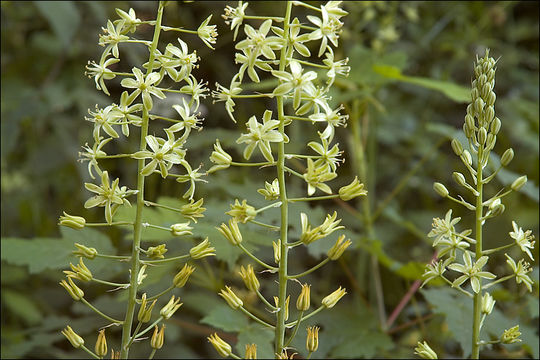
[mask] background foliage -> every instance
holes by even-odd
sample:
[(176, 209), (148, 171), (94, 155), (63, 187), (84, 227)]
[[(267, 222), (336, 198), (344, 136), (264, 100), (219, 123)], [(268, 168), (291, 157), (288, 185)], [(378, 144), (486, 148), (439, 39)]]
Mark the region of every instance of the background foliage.
[[(299, 233), (299, 212), (310, 212), (314, 221), (337, 209), (348, 229), (355, 248), (308, 280), (322, 292), (311, 296), (315, 302), (342, 284), (350, 294), (336, 307), (313, 320), (321, 326), (320, 347), (313, 357), (410, 357), (417, 340), (426, 339), (441, 357), (461, 357), (470, 354), (467, 301), (436, 285), (415, 293), (390, 327), (382, 326), (375, 295), (376, 275), (370, 259), (378, 259), (386, 316), (391, 314), (434, 253), (427, 235), (433, 217), (442, 217), (449, 205), (432, 191), (433, 180), (453, 185), (449, 170), (460, 165), (448, 142), (463, 123), (475, 54), (482, 54), (486, 46), (499, 61), (495, 89), (497, 96), (496, 111), (503, 123), (496, 150), (513, 146), (516, 156), (510, 167), (497, 178), (506, 185), (519, 174), (528, 174), (528, 186), (506, 199), (507, 212), (487, 228), (486, 238), (492, 246), (502, 245), (513, 218), (538, 237), (539, 127), (539, 30), (538, 2), (346, 2), (348, 12), (337, 58), (350, 57), (351, 76), (339, 82), (333, 101), (344, 103), (351, 118), (349, 128), (336, 131), (347, 160), (338, 170), (344, 186), (358, 173), (358, 150), (352, 138), (358, 133), (367, 158), (368, 204), (332, 202), (308, 210), (304, 204), (291, 207), (292, 235)], [(83, 74), (87, 60), (99, 58), (98, 34), (116, 7), (126, 10), (133, 7), (142, 20), (154, 17), (155, 3), (116, 1), (15, 2), (3, 1), (1, 5), (1, 260), (1, 342), (1, 358), (79, 358), (59, 331), (68, 323), (93, 346), (102, 320), (71, 299), (57, 283), (71, 260), (74, 241), (116, 254), (129, 248), (129, 237), (118, 231), (60, 229), (56, 224), (62, 209), (98, 222), (103, 213), (82, 208), (89, 194), (81, 184), (88, 180), (84, 165), (77, 162), (79, 147), (90, 139), (92, 127), (83, 120), (88, 108), (108, 101)], [(273, 175), (240, 168), (208, 176), (209, 183), (198, 187), (197, 198), (204, 197), (207, 212), (193, 236), (209, 236), (219, 255), (199, 266), (188, 286), (176, 290), (185, 304), (167, 327), (165, 344), (156, 357), (204, 358), (217, 356), (205, 338), (215, 330), (242, 354), (244, 343), (258, 342), (260, 358), (273, 356), (267, 332), (226, 306), (216, 293), (225, 283), (237, 285), (239, 294), (245, 295), (237, 271), (245, 259), (213, 229), (225, 220), (229, 202), (261, 187), (263, 175), (270, 181)], [(532, 295), (510, 283), (493, 291), (498, 310), (486, 324), (487, 332), (496, 335), (519, 320), (523, 335), (523, 344), (484, 350), (483, 357), (538, 357), (538, 260), (534, 262), (535, 285)], [(174, 3), (164, 11), (168, 23), (194, 30), (211, 13), (220, 33), (215, 52), (211, 52), (195, 36), (192, 43), (202, 60), (198, 73), (212, 85), (217, 81), (227, 85), (236, 68), (231, 34), (220, 17), (227, 2)], [(221, 103), (211, 107), (211, 99), (206, 98), (205, 129), (190, 139), (190, 162), (210, 166), (209, 158), (215, 138), (231, 147), (243, 125), (231, 123)], [(179, 205), (184, 189), (153, 176), (147, 181), (148, 197)], [(84, 290), (97, 306), (116, 316), (123, 310), (122, 302), (102, 287), (92, 286)], [(148, 293), (163, 289), (179, 267), (171, 266), (150, 270), (145, 286)], [(335, 240), (330, 238), (291, 262), (292, 271), (313, 265)], [(272, 255), (269, 234), (250, 226), (243, 236), (250, 247)], [(133, 188), (135, 164), (110, 160), (109, 169)], [(281, 15), (284, 3), (264, 1), (250, 4), (249, 14)], [(96, 259), (90, 265), (96, 277), (110, 278), (125, 272), (120, 265), (111, 266)], [(143, 236), (148, 241), (166, 241), (171, 251), (192, 245), (148, 230)], [(176, 219), (159, 210), (145, 209), (155, 224), (170, 223)], [(301, 130), (291, 126), (291, 145), (305, 143)], [(363, 216), (366, 204), (376, 217), (369, 232)], [(139, 64), (146, 54), (135, 51), (127, 53), (131, 62)], [(290, 179), (291, 192), (304, 192), (303, 183)], [(147, 349), (142, 345), (133, 347), (132, 355), (145, 356)], [(306, 333), (301, 331), (294, 345), (303, 350)], [(505, 265), (503, 258), (491, 262), (494, 272)], [(265, 222), (271, 223), (278, 213), (264, 212)], [(262, 197), (247, 200), (252, 206), (262, 205)], [(246, 118), (242, 106), (238, 106), (237, 118)], [(112, 97), (119, 98), (118, 88), (110, 87)], [(110, 347), (120, 340), (108, 335)], [(256, 300), (244, 297), (247, 306)], [(249, 109), (262, 114), (263, 109)]]

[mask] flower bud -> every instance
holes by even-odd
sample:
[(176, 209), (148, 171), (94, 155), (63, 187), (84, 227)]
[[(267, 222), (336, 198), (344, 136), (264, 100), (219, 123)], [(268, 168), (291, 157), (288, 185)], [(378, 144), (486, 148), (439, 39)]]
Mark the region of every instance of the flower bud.
[(190, 222), (185, 222), (187, 223), (180, 223), (174, 224), (170, 226), (171, 233), (175, 236), (189, 235), (193, 235), (191, 231), (193, 228), (189, 226)]
[(418, 341), (417, 346), (415, 349), (414, 353), (424, 359), (438, 359), (437, 354), (432, 350), (425, 340), (423, 343), (419, 342)]
[(337, 260), (343, 253), (351, 244), (352, 243), (350, 239), (343, 241), (345, 239), (345, 235), (341, 235), (337, 240), (333, 246), (329, 249), (327, 253), (328, 257), (331, 260)]
[[(288, 295), (285, 301), (285, 305), (283, 306), (284, 314), (284, 320), (287, 321), (289, 317), (289, 311), (290, 295)], [(279, 299), (277, 296), (274, 296), (274, 301), (277, 308), (280, 308)]]
[(99, 334), (95, 345), (95, 353), (101, 358), (103, 358), (107, 353), (107, 343), (105, 335), (105, 329), (99, 330)]
[(178, 297), (175, 301), (175, 297), (176, 296), (172, 295), (170, 300), (169, 301), (160, 311), (160, 315), (165, 319), (169, 319), (183, 304), (184, 303), (180, 303), (180, 297)]
[(517, 191), (518, 191), (526, 184), (527, 180), (527, 176), (525, 175), (523, 175), (515, 180), (512, 184), (511, 187), (512, 190)]
[(493, 106), (488, 106), (485, 110), (484, 115), (484, 119), (487, 124), (491, 123), (494, 118), (495, 113), (494, 110)]
[(486, 99), (486, 104), (487, 102), (488, 106), (493, 106), (495, 102), (496, 98), (496, 94), (492, 91), (491, 91)]
[(494, 148), (497, 139), (496, 136), (490, 133), (487, 136), (486, 144), (485, 148), (488, 152), (489, 151)]
[(198, 245), (190, 249), (190, 254), (191, 258), (196, 259), (205, 258), (203, 257), (211, 256), (215, 256), (215, 248), (210, 246), (212, 245), (208, 242), (208, 238), (204, 238), (206, 239)]
[(435, 182), (433, 186), (434, 190), (442, 197), (444, 198), (448, 196), (449, 194), (449, 193), (446, 187), (442, 184), (438, 182)]
[(71, 296), (75, 301), (77, 301), (81, 300), (84, 296), (84, 294), (83, 290), (76, 286), (71, 277), (68, 277), (68, 281), (66, 283), (66, 280), (62, 280), (59, 284), (66, 289), (66, 290)]
[(188, 218), (197, 223), (197, 219), (195, 218), (199, 218), (204, 216), (203, 214), (206, 209), (207, 208), (202, 207), (204, 201), (203, 197), (197, 201), (195, 203), (193, 199), (191, 199), (189, 204), (187, 204), (183, 205), (180, 209), (180, 211), (183, 216)]
[(453, 172), (452, 176), (453, 176), (454, 181), (459, 184), (459, 185), (464, 186), (467, 184), (464, 175), (459, 172)]
[(77, 256), (84, 257), (90, 259), (94, 259), (95, 257), (98, 253), (96, 249), (94, 248), (90, 248), (80, 244), (76, 243), (75, 242), (75, 247), (79, 250), (77, 250), (71, 253)]
[(168, 251), (165, 244), (161, 244), (159, 245), (154, 247), (150, 247), (145, 251), (146, 256), (152, 259), (162, 259), (164, 258), (164, 254)]
[(207, 338), (209, 342), (213, 345), (217, 352), (223, 357), (227, 357), (231, 355), (232, 351), (232, 347), (218, 336), (217, 333), (213, 334)]
[(514, 156), (514, 153), (512, 148), (508, 148), (503, 154), (501, 158), (501, 165), (503, 166), (507, 166), (512, 160)]
[(231, 244), (235, 246), (241, 243), (243, 239), (240, 231), (238, 226), (238, 222), (233, 218), (231, 218), (228, 223), (229, 224), (228, 228), (226, 224), (222, 223), (219, 228), (216, 228)]
[(184, 287), (189, 278), (191, 274), (195, 271), (195, 267), (190, 265), (186, 263), (182, 269), (176, 274), (173, 280), (173, 285), (178, 288)]
[(472, 157), (469, 151), (468, 150), (464, 150), (461, 157), (460, 157), (463, 162), (468, 165), (472, 165)]
[(341, 200), (348, 201), (354, 198), (359, 196), (366, 195), (368, 190), (364, 190), (364, 184), (359, 182), (357, 177), (355, 177), (355, 179), (349, 185), (341, 187), (339, 190), (339, 196)]
[(147, 305), (146, 293), (143, 293), (142, 298), (142, 300), (138, 314), (138, 321), (141, 323), (145, 323), (150, 321), (153, 308), (157, 301), (157, 299), (154, 300), (148, 308)]
[(63, 212), (64, 216), (60, 216), (59, 221), (59, 225), (64, 226), (66, 226), (77, 230), (82, 229), (85, 227), (86, 222), (85, 218), (78, 216), (71, 215), (67, 214), (65, 211)]
[(517, 325), (509, 329), (504, 330), (503, 334), (500, 337), (500, 341), (504, 344), (509, 344), (523, 341), (518, 337), (522, 334), (519, 330), (519, 325)]
[(232, 157), (222, 149), (222, 148), (218, 138), (214, 146), (214, 150), (210, 157), (210, 161), (216, 165), (212, 166), (206, 173), (211, 173), (216, 171), (225, 169), (229, 167), (232, 161)]
[(491, 133), (494, 133), (492, 134), (497, 135), (500, 130), (501, 126), (501, 122), (499, 118), (497, 117), (495, 117), (491, 124)]
[(159, 331), (158, 330), (158, 325), (155, 325), (154, 332), (151, 338), (150, 344), (152, 348), (158, 350), (162, 348), (164, 341), (164, 331), (165, 327), (164, 323)]
[(486, 143), (487, 137), (487, 132), (486, 128), (482, 127), (480, 127), (480, 128), (478, 131), (478, 142), (482, 145)]
[(247, 269), (242, 266), (241, 265), (241, 270), (239, 273), (243, 280), (247, 288), (252, 291), (256, 291), (260, 288), (260, 284), (256, 276), (252, 265), (247, 265)]
[(347, 293), (345, 288), (341, 289), (341, 285), (338, 289), (324, 298), (323, 299), (321, 303), (327, 308), (331, 308), (336, 305), (337, 302)]
[(316, 326), (312, 326), (307, 328), (307, 330), (306, 347), (308, 352), (311, 353), (315, 352), (318, 348), (318, 332), (320, 328)]
[(482, 298), (481, 304), (481, 308), (482, 314), (488, 315), (491, 313), (496, 302), (491, 295), (487, 292), (486, 292)]
[(266, 201), (267, 200), (275, 200), (279, 199), (280, 196), (279, 185), (278, 179), (274, 179), (272, 183), (271, 184), (265, 181), (265, 189), (258, 189), (257, 192), (264, 196)]
[(462, 145), (459, 140), (455, 139), (452, 139), (451, 144), (453, 150), (456, 155), (459, 156), (463, 153), (463, 149)]
[(276, 264), (279, 264), (281, 255), (281, 241), (282, 240), (278, 239), (277, 243), (273, 241), (272, 243), (273, 247), (274, 256), (274, 260)]
[(218, 295), (219, 295), (224, 298), (230, 307), (234, 309), (238, 309), (239, 307), (243, 306), (243, 302), (232, 290), (229, 286), (226, 286), (224, 290), (223, 288)]
[(85, 265), (81, 256), (79, 263), (80, 264), (76, 266), (71, 263), (70, 262), (70, 266), (73, 271), (64, 271), (65, 274), (70, 278), (74, 278), (84, 282), (90, 281), (93, 277), (92, 273), (91, 272)]
[(309, 309), (310, 305), (310, 286), (312, 286), (306, 283), (302, 285), (302, 289), (296, 303), (296, 308), (300, 311), (306, 311)]
[(67, 327), (60, 332), (70, 341), (70, 342), (74, 348), (79, 348), (84, 345), (84, 341), (82, 337), (75, 333), (70, 326), (65, 326)]
[(257, 345), (253, 343), (251, 344), (246, 344), (245, 346), (245, 350), (246, 348), (244, 359), (257, 359)]
[(465, 124), (467, 125), (468, 129), (472, 130), (475, 129), (474, 119), (472, 115), (468, 114), (465, 117)]

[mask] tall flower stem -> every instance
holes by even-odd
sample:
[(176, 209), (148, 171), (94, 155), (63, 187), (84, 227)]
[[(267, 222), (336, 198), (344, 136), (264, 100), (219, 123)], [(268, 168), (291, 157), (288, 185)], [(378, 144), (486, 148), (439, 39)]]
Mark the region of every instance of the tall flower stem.
[[(280, 205), (281, 215), (280, 233), (281, 239), (281, 255), (279, 265), (279, 305), (280, 309), (277, 313), (277, 318), (275, 332), (275, 354), (281, 354), (283, 350), (285, 338), (285, 305), (287, 293), (287, 282), (288, 276), (287, 272), (288, 252), (287, 240), (288, 220), (288, 205), (285, 180), (285, 140), (281, 141), (278, 145), (277, 176), (279, 184), (281, 207)], [(287, 0), (287, 5), (283, 29), (284, 45), (281, 51), (279, 67), (279, 71), (284, 71), (287, 63), (289, 30), (289, 26), (292, 8), (292, 2)], [(283, 96), (277, 96), (277, 105), (279, 125), (279, 132), (283, 135), (283, 139), (285, 139), (285, 125), (284, 102)]]
[[(139, 257), (139, 250), (141, 241), (142, 219), (142, 213), (144, 206), (144, 184), (145, 178), (141, 173), (145, 165), (145, 160), (141, 158), (138, 162), (137, 189), (138, 191), (137, 196), (136, 215), (134, 227), (134, 238), (132, 246), (131, 267), (130, 284), (126, 314), (122, 330), (122, 343), (120, 355), (123, 359), (128, 358), (129, 350), (128, 344), (130, 339), (134, 313), (135, 309), (138, 284), (137, 280), (140, 262)], [(150, 49), (150, 55), (146, 75), (150, 74), (153, 69), (154, 56), (157, 46), (161, 29), (161, 24), (164, 4), (160, 1), (158, 9), (153, 38)], [(143, 103), (141, 132), (139, 149), (142, 151), (146, 149), (146, 137), (148, 133), (149, 113), (150, 109), (146, 108)]]
[[(476, 212), (475, 216), (476, 224), (476, 245), (475, 252), (477, 261), (482, 255), (482, 226), (483, 222), (482, 218), (483, 214), (483, 178), (482, 180), (483, 172), (483, 145), (478, 146), (477, 163), (477, 170), (476, 179), (477, 184), (476, 189), (478, 193), (476, 200)], [(474, 298), (472, 343), (472, 359), (479, 359), (480, 344), (479, 346), (480, 334), (481, 308), (481, 301), (482, 293), (481, 288), (483, 279), (479, 278), (480, 284), (480, 291), (474, 294)]]

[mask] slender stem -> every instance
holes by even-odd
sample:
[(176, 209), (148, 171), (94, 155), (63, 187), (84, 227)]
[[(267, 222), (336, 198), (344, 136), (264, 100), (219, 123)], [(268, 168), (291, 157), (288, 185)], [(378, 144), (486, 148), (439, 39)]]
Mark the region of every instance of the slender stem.
[[(477, 191), (475, 215), (476, 221), (476, 248), (475, 246), (476, 259), (479, 259), (482, 255), (482, 229), (483, 223), (482, 219), (483, 213), (483, 168), (482, 164), (483, 152), (483, 146), (480, 146), (478, 150), (477, 159), (477, 172), (476, 176), (477, 182)], [(474, 294), (473, 308), (472, 351), (472, 359), (479, 359), (480, 348), (479, 344), (480, 336), (481, 306), (482, 291)], [(479, 278), (480, 288), (482, 285), (482, 278)]]
[(102, 312), (95, 307), (85, 299), (83, 298), (81, 298), (81, 302), (82, 302), (92, 309), (95, 312), (104, 318), (116, 324), (122, 324), (123, 322), (123, 321), (112, 318)]
[(516, 245), (516, 243), (512, 243), (510, 244), (509, 244), (499, 247), (487, 250), (483, 250), (482, 253), (482, 255), (488, 255), (499, 251), (502, 250), (510, 248)]
[(128, 225), (133, 225), (133, 222), (128, 222), (123, 221), (119, 222), (113, 222), (109, 224), (107, 223), (86, 223), (85, 226), (94, 227), (109, 226)]
[[(145, 178), (141, 173), (145, 165), (145, 159), (138, 159), (137, 186), (137, 204), (132, 248), (131, 265), (131, 276), (126, 313), (122, 331), (122, 340), (121, 344), (120, 357), (124, 359), (128, 358), (129, 352), (128, 344), (131, 337), (131, 331), (135, 309), (138, 284), (136, 275), (139, 271), (139, 250), (141, 241), (142, 225), (142, 213), (144, 206), (144, 186)], [(150, 48), (150, 53), (146, 75), (147, 77), (153, 70), (154, 58), (159, 39), (164, 6), (163, 2), (159, 2), (153, 38)], [(146, 148), (146, 137), (148, 133), (149, 115), (149, 109), (143, 105), (140, 141), (139, 150), (143, 152)]]
[(264, 326), (274, 329), (274, 326), (270, 324), (259, 318), (250, 312), (242, 306), (238, 308), (240, 309), (240, 310), (251, 318), (255, 321)]
[(97, 359), (101, 359), (101, 358), (89, 349), (87, 348), (83, 345), (81, 345), (80, 348), (89, 354), (94, 358)]
[(297, 279), (306, 275), (307, 275), (321, 267), (330, 261), (330, 258), (326, 258), (318, 264), (311, 268), (301, 273), (294, 275), (290, 275), (289, 274), (288, 279)]
[[(280, 241), (281, 239), (280, 249), (281, 255), (279, 263), (279, 277), (278, 281), (279, 285), (278, 305), (280, 309), (277, 313), (275, 332), (275, 354), (280, 354), (283, 352), (285, 337), (285, 305), (287, 294), (287, 282), (288, 248), (287, 244), (288, 240), (288, 202), (286, 190), (285, 175), (285, 142), (281, 140), (278, 144), (277, 176), (279, 184), (281, 204), (281, 220)], [(285, 129), (284, 96), (277, 96), (277, 105), (279, 125), (279, 131), (283, 138), (285, 138)], [(289, 26), (292, 8), (292, 1), (287, 1), (287, 5), (283, 28), (284, 44), (289, 44)], [(279, 71), (284, 71), (288, 60), (288, 46), (283, 46), (281, 50), (279, 67)]]
[(190, 257), (189, 253), (185, 255), (182, 255), (170, 258), (165, 259), (153, 260), (142, 260), (141, 263), (144, 264), (160, 264), (175, 261), (185, 259)]
[(486, 289), (498, 283), (500, 283), (510, 279), (514, 278), (515, 274), (511, 274), (513, 275), (508, 275), (504, 277), (498, 279), (494, 281), (483, 286), (482, 289)]
[(130, 342), (132, 342), (137, 339), (141, 337), (146, 333), (152, 329), (153, 329), (155, 325), (159, 324), (163, 319), (164, 318), (160, 316), (159, 318), (146, 328), (142, 331), (133, 335), (133, 341)]
[(322, 11), (321, 9), (306, 3), (300, 1), (296, 1), (295, 4), (297, 6), (302, 6), (310, 9), (313, 10), (321, 12)]
[(257, 225), (271, 229), (275, 231), (279, 231), (280, 229), (281, 228), (273, 225), (272, 225), (264, 223), (254, 220), (250, 220), (249, 222), (250, 222)]
[(113, 155), (100, 156), (96, 156), (96, 159), (105, 159), (122, 158), (132, 158), (130, 157), (134, 154), (111, 154)]
[(452, 281), (451, 281), (445, 277), (444, 276), (440, 276), (443, 280), (453, 288), (461, 292), (466, 295), (470, 298), (473, 298), (473, 295), (469, 292), (465, 290), (460, 287), (453, 287), (453, 285)]
[(277, 201), (279, 202), (273, 203), (271, 204), (256, 210), (256, 213), (259, 213), (271, 208), (280, 207), (281, 203), (281, 202)]
[[(137, 333), (140, 329), (143, 323), (142, 323), (139, 321), (133, 333), (133, 334), (137, 334)], [(128, 349), (134, 341), (135, 340), (135, 336), (132, 336), (128, 344)]]
[(162, 230), (169, 232), (171, 231), (171, 228), (168, 228), (157, 225), (150, 224), (148, 223), (144, 223), (143, 226), (146, 227)]
[(251, 16), (245, 15), (244, 18), (245, 19), (261, 20), (265, 20), (270, 19), (277, 22), (283, 22), (284, 19), (281, 17), (262, 16)]
[(296, 325), (293, 331), (285, 345), (285, 347), (288, 347), (296, 335), (297, 332), (300, 324), (301, 323), (304, 311), (300, 311), (299, 317), (298, 317)]
[(297, 323), (306, 320), (315, 315), (327, 307), (323, 306), (325, 305), (321, 305), (321, 306), (306, 316), (302, 317), (302, 318), (290, 323), (284, 325), (288, 328), (292, 328), (290, 327), (297, 325)]
[(175, 287), (176, 286), (172, 285), (166, 289), (158, 294), (151, 297), (147, 299), (147, 301), (151, 301), (158, 298), (167, 293), (175, 288)]
[(149, 359), (153, 359), (154, 356), (157, 350), (158, 349), (153, 349), (148, 358)]
[(97, 257), (111, 259), (125, 261), (130, 259), (130, 256), (123, 256), (109, 255), (101, 254), (97, 253), (96, 256)]
[(315, 197), (311, 197), (293, 198), (287, 200), (290, 202), (311, 201), (313, 201), (324, 200), (337, 198), (340, 196), (337, 194), (331, 194), (333, 195), (319, 196)]
[(269, 162), (250, 163), (235, 162), (231, 162), (230, 165), (235, 166), (270, 166), (275, 165), (275, 163)]
[(121, 287), (125, 287), (131, 285), (127, 283), (116, 283), (103, 280), (98, 279), (93, 277), (92, 280), (93, 281), (103, 284), (111, 286)]
[(273, 310), (277, 310), (277, 308), (273, 305), (268, 302), (265, 297), (261, 294), (259, 290), (257, 288), (256, 292), (258, 296), (265, 305), (269, 307), (269, 308)]
[(170, 27), (166, 26), (162, 26), (162, 30), (165, 31), (173, 31), (182, 32), (186, 33), (193, 34), (197, 35), (199, 33), (195, 30), (191, 30), (180, 28)]
[(162, 208), (176, 212), (182, 213), (180, 212), (183, 212), (179, 209), (172, 207), (149, 201), (144, 201), (145, 205), (148, 206), (152, 206)]
[(294, 175), (298, 177), (303, 179), (304, 178), (303, 175), (285, 166), (284, 167), (283, 166), (284, 170), (284, 171), (289, 172), (289, 173)]
[(298, 59), (296, 59), (294, 60), (301, 64), (314, 67), (325, 69), (329, 69), (329, 67), (328, 66), (315, 63)]
[(463, 200), (457, 199), (451, 196), (452, 195), (447, 195), (447, 199), (448, 198), (453, 201), (461, 205), (462, 205), (468, 209), (473, 210), (475, 209), (475, 206)]
[(237, 245), (249, 256), (258, 263), (264, 267), (273, 271), (274, 272), (278, 269), (265, 263), (259, 259), (248, 250), (240, 243)]

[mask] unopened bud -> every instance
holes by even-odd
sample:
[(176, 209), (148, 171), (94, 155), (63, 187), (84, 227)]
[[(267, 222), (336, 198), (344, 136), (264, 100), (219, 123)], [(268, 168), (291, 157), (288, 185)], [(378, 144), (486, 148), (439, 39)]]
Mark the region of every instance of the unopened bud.
[(496, 100), (496, 94), (492, 91), (491, 91), (486, 99), (486, 104), (487, 102), (488, 106), (493, 106)]
[(226, 286), (224, 290), (223, 288), (218, 295), (219, 295), (224, 298), (230, 307), (234, 309), (238, 309), (239, 307), (243, 306), (243, 302), (232, 290), (229, 286)]
[(182, 269), (176, 274), (173, 280), (173, 285), (178, 288), (184, 287), (189, 278), (191, 274), (195, 271), (195, 267), (190, 265), (186, 263)]
[(141, 323), (145, 323), (150, 321), (153, 308), (157, 301), (157, 299), (155, 299), (147, 308), (147, 304), (146, 293), (143, 293), (142, 298), (142, 300), (138, 314), (138, 321)]
[(477, 98), (474, 102), (473, 108), (476, 114), (481, 114), (483, 110), (485, 104), (483, 100), (481, 98)]
[(331, 308), (336, 305), (339, 300), (347, 293), (345, 288), (341, 288), (341, 285), (339, 288), (324, 298), (323, 297), (322, 304), (327, 308)]
[(500, 130), (501, 126), (501, 122), (499, 118), (497, 117), (495, 117), (491, 124), (491, 133), (494, 133), (492, 134), (497, 135)]
[(190, 222), (185, 222), (187, 223), (180, 223), (174, 224), (170, 226), (171, 233), (175, 236), (189, 235), (193, 235), (191, 231), (193, 228), (189, 226)]
[(435, 182), (433, 186), (434, 189), (441, 197), (446, 198), (449, 194), (449, 193), (446, 187), (442, 184), (438, 182)]
[(227, 357), (231, 355), (232, 351), (232, 347), (218, 336), (217, 333), (213, 334), (207, 338), (209, 342), (213, 345), (217, 352), (223, 357)]
[(273, 241), (272, 244), (273, 246), (274, 260), (276, 264), (279, 264), (281, 255), (281, 240), (277, 239), (279, 240), (276, 242)]
[(101, 358), (103, 358), (107, 353), (107, 343), (105, 335), (105, 329), (101, 329), (103, 330), (100, 330), (98, 336), (95, 346), (95, 353)]
[(257, 359), (257, 345), (253, 343), (251, 344), (246, 344), (245, 347), (245, 354), (244, 359)]
[(487, 151), (489, 151), (495, 147), (496, 141), (497, 140), (496, 136), (490, 133), (489, 133), (487, 137), (487, 139), (485, 149), (487, 149)]
[(351, 244), (352, 243), (350, 239), (345, 240), (344, 242), (345, 236), (346, 235), (341, 235), (327, 253), (328, 257), (331, 260), (337, 260)]
[(232, 161), (232, 157), (227, 153), (223, 149), (218, 139), (214, 145), (214, 150), (210, 157), (211, 162), (216, 164), (209, 169), (207, 173), (211, 173), (216, 171), (225, 169), (229, 167)]
[(285, 301), (285, 305), (282, 307), (280, 307), (279, 300), (280, 299), (276, 296), (274, 296), (274, 301), (277, 308), (280, 308), (280, 311), (284, 311), (284, 320), (287, 321), (289, 317), (289, 311), (290, 295), (288, 295)]
[(60, 332), (70, 341), (70, 342), (74, 348), (79, 348), (84, 345), (84, 339), (77, 334), (76, 334), (70, 326), (65, 326), (67, 327)]
[(163, 323), (161, 329), (158, 328), (158, 325), (155, 325), (154, 332), (151, 338), (151, 340), (150, 344), (152, 348), (158, 350), (162, 348), (164, 341), (164, 332), (165, 326)]
[(203, 258), (209, 256), (215, 256), (215, 248), (210, 246), (212, 245), (208, 242), (208, 238), (204, 238), (206, 239), (198, 245), (190, 249), (190, 256), (194, 259), (198, 259)]
[(241, 243), (243, 239), (242, 240), (242, 235), (239, 229), (238, 224), (238, 223), (235, 218), (231, 218), (228, 222), (229, 226), (223, 223), (219, 226), (221, 227), (216, 228), (231, 244), (235, 246)]
[(468, 114), (465, 117), (465, 123), (470, 131), (475, 129), (474, 119), (472, 115)]
[(165, 244), (161, 244), (159, 245), (154, 247), (150, 247), (145, 251), (146, 256), (152, 259), (162, 259), (164, 258), (164, 254), (168, 251)]
[(310, 305), (310, 287), (307, 283), (302, 285), (302, 289), (296, 303), (296, 308), (300, 311), (306, 311), (309, 309)]
[(180, 297), (178, 297), (175, 301), (175, 297), (173, 294), (171, 298), (169, 301), (160, 311), (160, 315), (165, 319), (169, 319), (183, 304), (184, 303), (180, 303)]
[(85, 227), (86, 222), (85, 218), (78, 216), (70, 215), (65, 212), (63, 212), (64, 216), (60, 216), (59, 221), (59, 225), (69, 227), (77, 230), (82, 229)]
[(463, 149), (462, 145), (456, 138), (452, 139), (451, 144), (453, 150), (456, 155), (459, 156), (463, 153)]
[(252, 265), (247, 265), (247, 269), (242, 266), (241, 265), (241, 269), (239, 273), (243, 280), (247, 288), (252, 291), (256, 291), (260, 288), (260, 284), (256, 276)]
[(527, 176), (525, 175), (523, 175), (515, 180), (512, 184), (511, 187), (512, 190), (517, 191), (518, 191), (526, 184), (527, 180)]
[(316, 326), (312, 326), (314, 327), (309, 327), (307, 328), (307, 332), (306, 347), (309, 353), (313, 353), (314, 352), (318, 349), (318, 332), (320, 328)]
[(493, 119), (495, 114), (493, 106), (488, 106), (485, 110), (484, 115), (484, 119), (487, 124), (491, 123)]
[(481, 307), (482, 314), (484, 314), (488, 315), (491, 313), (496, 302), (491, 295), (487, 292), (486, 292), (482, 298)]
[(79, 301), (80, 300), (84, 297), (84, 293), (83, 290), (78, 287), (77, 286), (73, 281), (71, 277), (68, 277), (68, 281), (66, 283), (66, 280), (62, 280), (59, 284), (66, 289), (66, 290), (75, 301)]
[(460, 157), (463, 162), (468, 165), (472, 165), (472, 157), (469, 151), (468, 150), (464, 150), (461, 157)]
[(341, 200), (348, 201), (356, 197), (366, 195), (368, 190), (364, 190), (364, 184), (359, 182), (357, 177), (355, 177), (355, 178), (351, 184), (344, 186), (339, 189), (339, 196)]
[(432, 350), (425, 340), (423, 343), (419, 342), (418, 341), (417, 346), (415, 349), (414, 353), (424, 359), (438, 359), (438, 357), (436, 353)]
[(453, 178), (459, 185), (464, 186), (467, 184), (464, 175), (459, 172), (453, 172), (452, 177), (453, 175)]
[(96, 249), (94, 248), (90, 248), (80, 244), (76, 243), (75, 242), (75, 247), (79, 250), (77, 250), (71, 253), (77, 256), (84, 257), (90, 259), (94, 259), (95, 257), (98, 253)]
[(480, 128), (478, 131), (478, 142), (482, 145), (484, 145), (487, 139), (487, 132), (485, 128), (484, 127), (480, 127)]
[(501, 165), (503, 166), (507, 166), (512, 160), (514, 156), (514, 152), (512, 148), (508, 148), (503, 154), (501, 158)]

